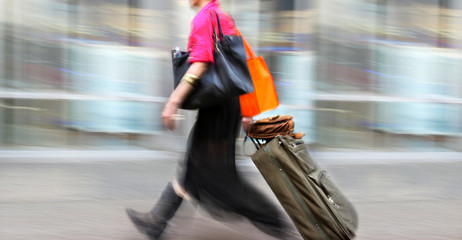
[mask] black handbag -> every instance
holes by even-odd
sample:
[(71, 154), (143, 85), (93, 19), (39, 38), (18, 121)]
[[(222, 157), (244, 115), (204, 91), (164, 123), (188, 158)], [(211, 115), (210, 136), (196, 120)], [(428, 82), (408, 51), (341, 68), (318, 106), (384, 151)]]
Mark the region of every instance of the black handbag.
[[(220, 21), (217, 13), (215, 13), (218, 25), (218, 36), (216, 35), (215, 26), (213, 26), (213, 40), (215, 45), (214, 56), (214, 64), (210, 65), (209, 69), (201, 78), (193, 93), (184, 101), (181, 107), (183, 109), (197, 109), (209, 107), (220, 104), (225, 101), (244, 94), (249, 93), (254, 91), (253, 83), (248, 69), (245, 49), (243, 43), (242, 37), (238, 36), (224, 35), (222, 31)], [(190, 52), (172, 50), (172, 58), (174, 78), (175, 89), (190, 66), (189, 59)]]

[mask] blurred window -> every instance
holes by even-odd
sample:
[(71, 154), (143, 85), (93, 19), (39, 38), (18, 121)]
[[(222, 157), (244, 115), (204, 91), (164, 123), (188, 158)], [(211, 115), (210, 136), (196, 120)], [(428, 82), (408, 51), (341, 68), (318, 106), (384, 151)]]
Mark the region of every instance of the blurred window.
[[(307, 142), (330, 148), (359, 148), (451, 150), (461, 151), (462, 131), (462, 0), (258, 0), (252, 1), (221, 0), (223, 6), (231, 14), (258, 54), (263, 55), (274, 77), (282, 107), (266, 114), (290, 113), (296, 116), (300, 130), (308, 132)], [(169, 51), (176, 46), (185, 48), (189, 32), (189, 22), (194, 15), (187, 0), (156, 1), (152, 0), (6, 0), (0, 3), (0, 144), (11, 146), (88, 146), (150, 147), (149, 139), (165, 134), (159, 118), (163, 102), (172, 89)], [(186, 135), (188, 125), (194, 118), (192, 113), (188, 121), (183, 121), (181, 135)]]

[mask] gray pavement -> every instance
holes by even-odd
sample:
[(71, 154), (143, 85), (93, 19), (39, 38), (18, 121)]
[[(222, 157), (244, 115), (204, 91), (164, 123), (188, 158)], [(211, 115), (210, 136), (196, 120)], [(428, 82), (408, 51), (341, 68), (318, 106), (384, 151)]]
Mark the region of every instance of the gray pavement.
[[(0, 161), (0, 240), (28, 239), (65, 240), (87, 239), (91, 240), (112, 239), (128, 240), (145, 239), (131, 224), (125, 214), (124, 208), (129, 206), (142, 211), (150, 209), (165, 185), (174, 174), (177, 161), (181, 155), (177, 153), (164, 154), (151, 159), (141, 159), (130, 161), (114, 161), (89, 158), (85, 161), (58, 161), (59, 157), (50, 162), (43, 161), (34, 163), (34, 158), (20, 161)], [(365, 161), (355, 163), (323, 160), (319, 163), (328, 170), (342, 190), (354, 204), (359, 214), (360, 222), (357, 239), (363, 240), (398, 239), (462, 239), (462, 165), (462, 161), (426, 161), (420, 164), (417, 159), (409, 163), (395, 161), (391, 163), (373, 161), (369, 164)], [(167, 231), (164, 240), (255, 239), (273, 239), (255, 228), (245, 220), (227, 223), (216, 221), (203, 212), (188, 202), (182, 205)], [(242, 174), (276, 202), (269, 188), (249, 159), (241, 159), (238, 164)], [(293, 239), (301, 239), (292, 228)], [(63, 160), (70, 156), (62, 156)]]

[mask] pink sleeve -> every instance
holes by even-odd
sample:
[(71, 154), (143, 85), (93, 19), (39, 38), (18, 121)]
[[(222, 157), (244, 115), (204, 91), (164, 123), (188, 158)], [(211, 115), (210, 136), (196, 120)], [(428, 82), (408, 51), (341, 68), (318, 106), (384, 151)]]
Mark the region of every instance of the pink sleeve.
[(213, 51), (214, 49), (212, 35), (213, 31), (209, 13), (208, 11), (202, 11), (192, 20), (192, 27), (189, 39), (188, 49), (191, 53), (189, 63), (197, 62), (207, 62), (214, 63)]

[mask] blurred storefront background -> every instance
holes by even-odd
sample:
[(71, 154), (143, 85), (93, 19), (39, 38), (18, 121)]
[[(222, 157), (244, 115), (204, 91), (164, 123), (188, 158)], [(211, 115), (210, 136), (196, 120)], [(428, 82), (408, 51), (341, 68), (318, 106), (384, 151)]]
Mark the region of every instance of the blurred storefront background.
[[(256, 118), (277, 114), (295, 115), (296, 131), (306, 132), (306, 142), (321, 150), (352, 150), (462, 152), (462, 1), (448, 0), (221, 0), (223, 6), (234, 18), (240, 29), (258, 53), (264, 56), (275, 79), (281, 106)], [(120, 149), (129, 150), (146, 149), (155, 150), (185, 138), (194, 119), (194, 112), (184, 111), (185, 119), (179, 122), (179, 129), (173, 133), (162, 127), (160, 115), (164, 103), (172, 89), (172, 75), (170, 50), (178, 46), (185, 48), (194, 11), (189, 8), (188, 0), (155, 1), (147, 0), (0, 0), (0, 150), (25, 149)]]

